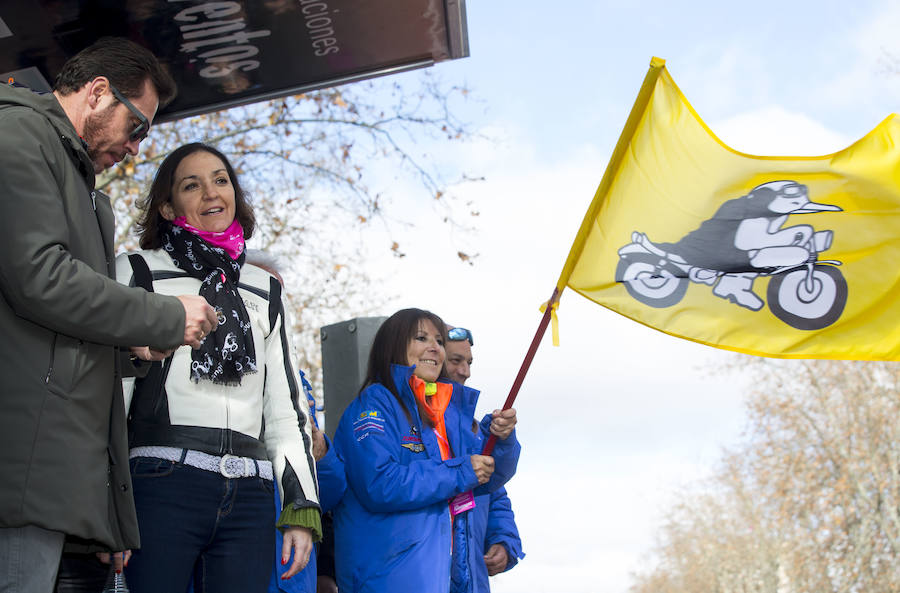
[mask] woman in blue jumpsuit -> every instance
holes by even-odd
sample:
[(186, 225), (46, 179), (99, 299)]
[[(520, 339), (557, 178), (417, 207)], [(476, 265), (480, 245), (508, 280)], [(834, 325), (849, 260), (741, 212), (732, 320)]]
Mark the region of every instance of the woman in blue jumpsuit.
[[(473, 584), (466, 557), (467, 517), (475, 496), (496, 490), (514, 474), (520, 448), (513, 435), (515, 411), (485, 417), (476, 433), (471, 430), (478, 391), (439, 378), (444, 358), (445, 325), (437, 315), (418, 309), (404, 309), (389, 317), (375, 335), (363, 389), (343, 414), (335, 435), (335, 449), (345, 465), (347, 491), (335, 510), (335, 533), (338, 586), (342, 593), (414, 591), (418, 593), (443, 593), (471, 591)], [(493, 458), (480, 455), (481, 443), (490, 432), (498, 436)]]

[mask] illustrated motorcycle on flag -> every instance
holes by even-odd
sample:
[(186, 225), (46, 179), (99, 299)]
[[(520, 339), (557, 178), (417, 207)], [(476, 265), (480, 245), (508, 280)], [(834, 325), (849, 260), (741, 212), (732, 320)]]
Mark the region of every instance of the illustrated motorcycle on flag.
[(766, 304), (753, 290), (753, 283), (758, 276), (770, 276), (766, 296), (769, 309), (778, 319), (795, 328), (803, 330), (818, 330), (833, 324), (842, 315), (848, 294), (846, 279), (838, 268), (840, 261), (819, 259), (819, 254), (832, 246), (833, 230), (815, 230), (812, 226), (804, 224), (782, 228), (790, 215), (810, 213), (843, 211), (839, 206), (810, 202), (806, 186), (790, 180), (777, 180), (758, 185), (746, 195), (722, 203), (713, 217), (675, 243), (655, 243), (641, 231), (632, 231), (631, 242), (618, 250), (619, 260), (616, 270), (616, 281), (624, 284), (629, 294), (640, 302), (656, 308), (670, 307), (682, 301), (691, 282), (711, 286), (713, 294), (752, 311), (759, 311)]

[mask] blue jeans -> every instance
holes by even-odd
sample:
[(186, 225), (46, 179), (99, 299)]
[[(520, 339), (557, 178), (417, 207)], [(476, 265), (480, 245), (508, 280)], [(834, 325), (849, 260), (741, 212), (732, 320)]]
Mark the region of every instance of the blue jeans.
[(16, 593), (48, 593), (52, 591), (58, 568), (65, 538), (65, 534), (31, 525), (22, 527), (0, 528), (0, 591)]
[(252, 593), (266, 591), (275, 552), (273, 533), (275, 518), (273, 504), (273, 482), (257, 477), (229, 479), (219, 474), (170, 461), (138, 457), (130, 461), (134, 496), (141, 537), (141, 549), (135, 551), (125, 571), (127, 583), (132, 593), (179, 593), (187, 591), (193, 578), (196, 593)]

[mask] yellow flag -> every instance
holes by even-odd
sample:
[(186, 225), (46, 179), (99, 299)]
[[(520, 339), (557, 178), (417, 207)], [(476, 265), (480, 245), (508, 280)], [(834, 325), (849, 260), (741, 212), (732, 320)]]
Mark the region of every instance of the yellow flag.
[(900, 122), (894, 113), (862, 139), (838, 153), (811, 157), (754, 156), (734, 151), (717, 139), (683, 96), (660, 59), (655, 57), (619, 141), (575, 241), (556, 288), (560, 292), (567, 286), (607, 308), (669, 334), (724, 349), (771, 357), (879, 360), (900, 360)]

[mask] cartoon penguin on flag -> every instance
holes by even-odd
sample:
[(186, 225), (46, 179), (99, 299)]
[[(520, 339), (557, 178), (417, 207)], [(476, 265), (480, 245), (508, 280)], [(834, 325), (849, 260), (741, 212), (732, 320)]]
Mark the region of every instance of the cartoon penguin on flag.
[[(655, 307), (668, 307), (680, 301), (687, 288), (687, 280), (712, 286), (714, 295), (753, 311), (759, 311), (766, 303), (753, 290), (754, 280), (760, 275), (776, 275), (809, 264), (815, 264), (818, 253), (830, 248), (833, 238), (832, 230), (816, 231), (811, 225), (803, 224), (784, 227), (789, 215), (842, 210), (839, 206), (810, 202), (807, 186), (791, 180), (777, 180), (758, 185), (745, 195), (724, 202), (711, 217), (675, 243), (654, 243), (642, 232), (632, 232), (632, 243), (619, 249), (620, 262), (616, 277), (617, 281), (626, 283), (629, 293), (640, 301)], [(783, 303), (770, 303), (770, 307), (777, 316), (799, 329), (819, 328), (822, 323), (831, 324), (840, 314), (847, 297), (846, 284), (840, 272), (829, 266), (815, 265), (816, 277), (807, 275), (807, 281), (791, 280), (791, 311), (783, 311)], [(775, 287), (783, 284), (783, 276), (775, 276)], [(818, 264), (840, 265), (840, 262), (819, 261)], [(820, 289), (825, 289), (825, 298), (820, 298)]]
[[(827, 211), (842, 211), (838, 206), (814, 203), (809, 200), (807, 187), (794, 181), (784, 180), (764, 183), (754, 188), (746, 195), (724, 202), (712, 217), (674, 244), (660, 244), (659, 247), (679, 256), (694, 267), (691, 279), (715, 286), (713, 291), (715, 295), (752, 310), (758, 310), (764, 306), (763, 300), (752, 291), (753, 282), (760, 273), (776, 268), (803, 264), (809, 256), (809, 250), (805, 247), (816, 232), (812, 226), (804, 224), (782, 228), (789, 215)], [(832, 231), (820, 231), (828, 234), (829, 245)]]

